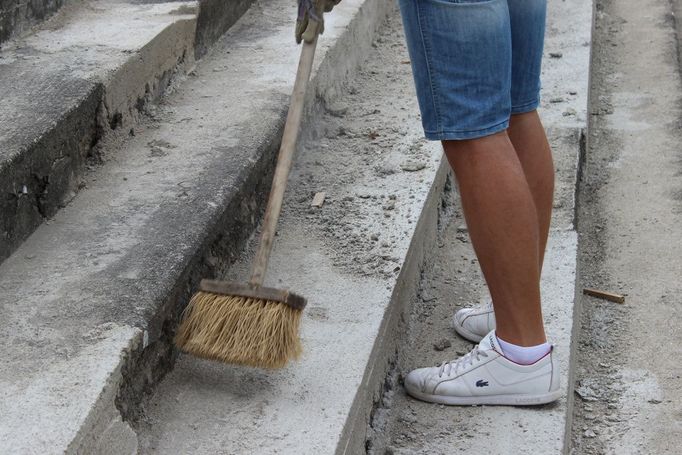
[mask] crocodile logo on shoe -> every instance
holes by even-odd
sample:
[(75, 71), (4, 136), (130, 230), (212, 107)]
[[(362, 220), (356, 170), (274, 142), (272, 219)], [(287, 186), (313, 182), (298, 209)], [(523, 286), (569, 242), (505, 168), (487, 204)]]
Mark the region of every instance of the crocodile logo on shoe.
[(482, 380), (478, 380), (475, 385), (477, 386), (475, 387), (485, 387), (489, 385), (490, 384), (486, 381)]

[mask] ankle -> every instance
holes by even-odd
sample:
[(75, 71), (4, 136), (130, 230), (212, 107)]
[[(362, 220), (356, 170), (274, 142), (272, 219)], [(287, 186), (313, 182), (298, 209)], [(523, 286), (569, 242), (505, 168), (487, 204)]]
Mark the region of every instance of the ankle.
[(502, 354), (508, 359), (520, 364), (526, 365), (533, 364), (547, 355), (551, 350), (552, 346), (548, 343), (546, 341), (532, 346), (521, 346), (505, 341), (496, 335), (498, 343), (502, 349)]
[(504, 327), (500, 327), (500, 318), (496, 318), (497, 320), (496, 336), (506, 342), (522, 347), (531, 347), (540, 345), (547, 342), (547, 339), (544, 330), (541, 326), (540, 329), (535, 331), (529, 331), (513, 330), (515, 331), (506, 330)]

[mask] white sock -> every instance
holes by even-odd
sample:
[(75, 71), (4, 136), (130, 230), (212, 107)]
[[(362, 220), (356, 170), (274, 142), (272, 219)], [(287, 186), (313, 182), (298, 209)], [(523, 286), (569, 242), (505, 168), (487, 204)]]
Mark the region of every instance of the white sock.
[(551, 345), (546, 342), (537, 346), (525, 347), (509, 343), (497, 337), (497, 339), (503, 351), (504, 356), (510, 360), (520, 364), (527, 365), (533, 364), (545, 356), (551, 349)]

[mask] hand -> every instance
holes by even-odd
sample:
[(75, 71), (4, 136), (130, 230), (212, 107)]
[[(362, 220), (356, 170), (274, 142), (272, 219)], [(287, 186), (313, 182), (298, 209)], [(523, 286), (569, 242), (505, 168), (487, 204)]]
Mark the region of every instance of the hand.
[(322, 34), (324, 30), (324, 23), (323, 14), (332, 10), (341, 0), (298, 0), (298, 15), (295, 31), (296, 41), (299, 45), (303, 40), (309, 43), (313, 41), (318, 34)]

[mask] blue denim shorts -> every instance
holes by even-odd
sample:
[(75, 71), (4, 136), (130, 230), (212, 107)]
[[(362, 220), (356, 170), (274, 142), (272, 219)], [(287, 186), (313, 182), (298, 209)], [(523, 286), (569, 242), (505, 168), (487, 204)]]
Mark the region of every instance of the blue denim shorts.
[(510, 115), (533, 111), (539, 106), (541, 63), (545, 30), (546, 0), (400, 0), (400, 6), (425, 135), (428, 140), (461, 140), (479, 138), (505, 130), (508, 126)]

